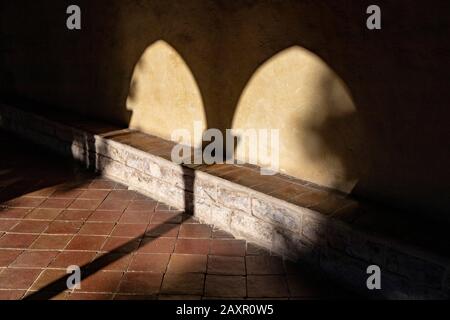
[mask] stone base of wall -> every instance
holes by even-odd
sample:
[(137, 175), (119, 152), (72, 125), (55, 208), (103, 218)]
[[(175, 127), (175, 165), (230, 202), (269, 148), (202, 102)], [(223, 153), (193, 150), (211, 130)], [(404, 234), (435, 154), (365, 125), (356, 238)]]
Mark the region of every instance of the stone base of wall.
[[(304, 261), (321, 269), (332, 277), (364, 295), (386, 298), (448, 299), (450, 290), (450, 264), (447, 258), (408, 246), (401, 242), (372, 233), (365, 232), (342, 220), (315, 210), (313, 206), (302, 206), (268, 195), (253, 188), (229, 181), (203, 170), (175, 164), (169, 160), (171, 142), (126, 129), (99, 133), (82, 127), (60, 122), (8, 106), (0, 105), (0, 127), (82, 162), (109, 178), (125, 184), (131, 188), (171, 205), (190, 212), (203, 222), (219, 227), (237, 237), (251, 241), (275, 253), (295, 261)], [(381, 268), (381, 290), (368, 290), (366, 283), (368, 276), (367, 267), (374, 264)], [(139, 141), (129, 140), (137, 134)]]

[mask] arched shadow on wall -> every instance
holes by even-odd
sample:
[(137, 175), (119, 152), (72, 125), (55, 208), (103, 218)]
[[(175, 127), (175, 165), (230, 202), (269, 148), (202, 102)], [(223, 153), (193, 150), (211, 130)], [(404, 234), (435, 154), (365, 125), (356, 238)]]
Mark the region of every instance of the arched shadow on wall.
[[(321, 59), (313, 53), (299, 46), (293, 46), (279, 52), (269, 59), (256, 70), (243, 91), (233, 118), (233, 128), (253, 129), (252, 128), (278, 130), (280, 135), (279, 144), (280, 171), (292, 176), (347, 193), (351, 192), (361, 174), (366, 170), (367, 161), (362, 160), (365, 151), (363, 147), (364, 135), (358, 113), (348, 89), (336, 73)], [(250, 143), (244, 143), (239, 146), (240, 151), (250, 149)], [(331, 118), (344, 118), (341, 122), (330, 121)], [(258, 162), (253, 164), (263, 165), (263, 160), (258, 155)]]

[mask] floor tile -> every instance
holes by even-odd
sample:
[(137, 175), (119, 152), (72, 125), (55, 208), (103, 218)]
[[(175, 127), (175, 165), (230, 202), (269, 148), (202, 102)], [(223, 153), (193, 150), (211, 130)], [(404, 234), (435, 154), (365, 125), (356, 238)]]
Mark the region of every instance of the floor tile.
[(207, 275), (205, 285), (205, 295), (215, 297), (246, 297), (246, 278), (243, 276), (235, 276), (213, 275)]
[(74, 199), (78, 197), (83, 191), (82, 189), (75, 189), (65, 188), (63, 189), (57, 189), (48, 197), (53, 198), (60, 198), (64, 199), (65, 198), (70, 199)]
[(171, 211), (164, 212), (160, 212), (156, 211), (153, 215), (151, 219), (151, 223), (154, 224), (162, 224), (181, 223), (182, 221), (182, 214), (177, 212), (169, 212)]
[(0, 249), (0, 267), (6, 267), (14, 261), (23, 251), (21, 250), (15, 250)]
[(69, 209), (73, 209), (90, 210), (94, 210), (99, 206), (102, 201), (101, 199), (75, 199), (77, 200), (73, 201), (69, 207)]
[(30, 246), (38, 237), (38, 235), (34, 234), (6, 234), (0, 238), (0, 248), (7, 248), (24, 249), (30, 247)]
[(205, 273), (207, 264), (207, 255), (187, 254), (173, 254), (170, 259), (168, 267), (167, 272), (172, 273)]
[(158, 296), (149, 294), (148, 295), (142, 294), (128, 294), (118, 293), (120, 294), (116, 294), (113, 299), (116, 300), (156, 300)]
[(246, 258), (247, 274), (283, 274), (284, 272), (283, 262), (280, 257), (270, 256), (247, 256)]
[(58, 251), (25, 251), (10, 265), (13, 267), (19, 267), (40, 268), (45, 268), (51, 263), (58, 253)]
[(52, 292), (45, 290), (47, 291), (41, 291), (29, 290), (22, 299), (33, 300), (67, 300), (69, 295), (69, 291), (56, 291)]
[(28, 208), (0, 208), (0, 218), (3, 219), (20, 219), (26, 216), (32, 209)]
[(45, 201), (45, 198), (36, 197), (32, 197), (22, 196), (24, 197), (19, 197), (8, 201), (4, 204), (8, 206), (8, 207), (23, 208), (34, 208), (38, 206)]
[(151, 237), (177, 237), (179, 232), (180, 226), (179, 224), (148, 224), (146, 232), (146, 236)]
[(199, 295), (175, 295), (163, 294), (158, 296), (158, 300), (201, 300), (202, 297)]
[(149, 272), (164, 273), (166, 270), (168, 262), (169, 262), (170, 254), (164, 254), (155, 253), (151, 254), (137, 254), (133, 256), (132, 261), (128, 268), (128, 271), (142, 271)]
[(176, 243), (175, 249), (175, 253), (196, 254), (208, 254), (210, 249), (210, 240), (204, 239), (178, 239)]
[(227, 232), (217, 229), (213, 229), (212, 234), (212, 238), (219, 239), (234, 239), (233, 235)]
[(58, 254), (50, 265), (51, 268), (62, 268), (66, 269), (68, 267), (72, 265), (76, 265), (81, 267), (86, 265), (90, 263), (94, 258), (97, 254), (94, 252), (80, 251), (63, 251)]
[(65, 270), (45, 269), (40, 275), (30, 288), (33, 290), (47, 291), (50, 290), (54, 292), (61, 292), (65, 290), (68, 290), (67, 286), (66, 281), (67, 274)]
[(215, 255), (232, 256), (244, 256), (245, 254), (246, 249), (246, 245), (245, 241), (241, 240), (234, 240), (230, 239), (230, 240), (215, 239), (211, 241), (211, 254)]
[(124, 253), (129, 253), (134, 251), (139, 247), (141, 240), (141, 239), (132, 238), (126, 237), (108, 237), (106, 241), (101, 249), (103, 251), (109, 252)]
[(106, 236), (91, 236), (79, 235), (75, 235), (74, 237), (69, 243), (66, 248), (66, 250), (87, 250), (96, 251), (101, 249), (103, 245), (106, 240)]
[(170, 206), (163, 203), (162, 202), (158, 202), (156, 207), (155, 210), (156, 211), (170, 211)]
[(88, 219), (88, 221), (105, 222), (117, 222), (120, 218), (123, 212), (119, 211), (106, 211), (96, 210)]
[(158, 273), (136, 272), (126, 272), (120, 284), (118, 292), (123, 293), (143, 294), (150, 295), (155, 295), (159, 293), (160, 288), (163, 275)]
[(179, 294), (198, 295), (202, 295), (204, 290), (204, 274), (194, 273), (185, 273), (181, 274), (175, 273), (166, 273), (163, 282), (161, 292), (164, 294)]
[(37, 239), (30, 248), (37, 249), (41, 249), (52, 250), (63, 249), (68, 243), (71, 240), (72, 236), (70, 235), (42, 235), (37, 238)]
[(21, 222), (21, 220), (0, 220), (0, 231), (3, 232), (11, 230), (13, 227)]
[(25, 295), (26, 291), (27, 290), (0, 290), (0, 300), (18, 300), (22, 298)]
[(118, 223), (142, 224), (148, 224), (153, 214), (153, 212), (145, 211), (132, 211), (126, 210), (122, 215)]
[(40, 204), (40, 207), (43, 208), (52, 208), (59, 209), (59, 208), (63, 209), (68, 207), (73, 201), (73, 199), (63, 199), (49, 198)]
[(89, 264), (88, 268), (92, 268), (99, 269), (107, 271), (126, 271), (131, 261), (132, 255), (128, 253), (104, 252), (98, 254), (94, 260)]
[(124, 272), (102, 271), (98, 271), (89, 276), (84, 279), (82, 275), (82, 280), (80, 284), (81, 288), (75, 291), (92, 292), (96, 292), (115, 293), (122, 278)]
[(208, 225), (200, 224), (182, 224), (180, 228), (179, 234), (179, 238), (205, 238), (207, 239), (211, 237), (212, 228)]
[(37, 221), (23, 220), (23, 221), (16, 225), (10, 230), (11, 232), (20, 233), (41, 233), (45, 231), (48, 227), (49, 226), (49, 222), (43, 221)]
[(174, 250), (175, 243), (175, 239), (173, 238), (144, 238), (142, 241), (138, 250), (139, 253), (172, 253)]
[(114, 190), (110, 192), (107, 198), (107, 199), (112, 200), (125, 200), (125, 201), (129, 200), (133, 200), (136, 196), (136, 192), (129, 190)]
[(83, 225), (79, 231), (79, 234), (86, 235), (109, 235), (112, 231), (115, 225), (114, 223), (93, 222), (88, 222)]
[(131, 201), (128, 205), (127, 210), (140, 211), (154, 211), (157, 204), (158, 203), (152, 200), (133, 200), (135, 201)]
[(55, 187), (57, 186), (53, 186), (45, 188), (35, 190), (24, 194), (25, 196), (36, 197), (48, 197), (53, 193), (54, 193), (57, 188)]
[(249, 255), (270, 255), (270, 251), (266, 249), (252, 243), (247, 243), (247, 249), (246, 254)]
[(92, 213), (92, 211), (88, 210), (64, 210), (57, 216), (55, 220), (70, 221), (83, 221), (87, 220)]
[(112, 199), (105, 199), (100, 205), (97, 209), (100, 210), (104, 210), (123, 211), (127, 207), (128, 203), (127, 201), (118, 200)]
[(313, 276), (307, 274), (305, 275), (287, 275), (287, 281), (290, 294), (292, 297), (309, 298), (320, 298), (318, 297), (327, 298), (337, 298), (333, 296), (335, 293), (332, 285), (328, 284), (323, 280), (320, 280)]
[(51, 222), (49, 226), (45, 231), (45, 234), (64, 234), (68, 235), (77, 233), (81, 227), (83, 222), (79, 221), (58, 221), (54, 220), (56, 221)]
[(95, 293), (77, 292), (73, 292), (69, 294), (68, 299), (69, 300), (101, 300), (99, 301), (106, 300), (112, 300), (112, 299), (114, 295), (110, 293)]
[(210, 255), (208, 258), (208, 271), (207, 269), (208, 274), (236, 275), (245, 275), (246, 273), (245, 262), (244, 257), (224, 256), (216, 256)]
[(33, 210), (25, 217), (25, 219), (44, 220), (54, 220), (62, 211), (62, 209), (57, 209), (41, 208), (37, 208)]
[(111, 191), (106, 190), (102, 190), (90, 189), (88, 190), (84, 190), (78, 197), (78, 199), (82, 199), (99, 200), (104, 200), (109, 193)]
[(14, 269), (9, 268), (5, 270), (0, 274), (0, 289), (28, 289), (33, 283), (42, 271), (39, 269), (18, 269), (14, 268)]
[(247, 275), (247, 293), (248, 297), (263, 298), (288, 297), (289, 295), (288, 288), (286, 283), (286, 279), (282, 276), (264, 275)]
[(129, 237), (142, 237), (145, 235), (145, 231), (147, 227), (147, 224), (120, 224), (116, 225), (111, 234), (112, 236)]
[(89, 186), (88, 188), (91, 189), (114, 189), (116, 183), (112, 181), (102, 180), (94, 180)]

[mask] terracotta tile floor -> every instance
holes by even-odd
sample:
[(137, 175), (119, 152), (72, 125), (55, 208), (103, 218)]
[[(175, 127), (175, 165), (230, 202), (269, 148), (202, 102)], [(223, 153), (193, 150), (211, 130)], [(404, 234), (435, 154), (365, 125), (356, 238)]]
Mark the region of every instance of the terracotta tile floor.
[[(343, 298), (350, 297), (348, 292), (332, 284), (319, 274), (299, 265), (295, 265), (243, 240), (237, 240), (225, 232), (197, 222), (187, 214), (127, 189), (122, 185), (84, 171), (70, 161), (66, 161), (4, 133), (0, 133), (0, 141), (3, 149), (0, 173), (0, 299), (165, 299), (184, 298), (188, 299), (217, 298)], [(81, 289), (68, 290), (66, 286), (66, 267), (77, 264), (82, 270)]]

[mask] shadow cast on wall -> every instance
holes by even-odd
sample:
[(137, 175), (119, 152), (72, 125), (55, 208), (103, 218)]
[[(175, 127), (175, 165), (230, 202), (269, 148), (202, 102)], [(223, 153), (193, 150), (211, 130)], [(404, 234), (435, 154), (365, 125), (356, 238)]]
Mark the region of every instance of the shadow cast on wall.
[[(195, 80), (195, 87), (179, 87), (178, 93), (185, 92), (188, 97), (150, 96), (155, 106), (177, 98), (180, 106), (185, 101), (198, 102), (202, 105), (187, 106), (200, 114), (205, 127), (223, 130), (232, 127), (236, 112), (253, 77), (264, 64), (281, 52), (293, 47), (304, 48), (325, 62), (345, 84), (357, 108), (351, 112), (335, 113), (333, 107), (333, 86), (337, 83), (325, 74), (315, 84), (321, 100), (327, 106), (314, 121), (305, 123), (301, 112), (294, 119), (304, 132), (297, 135), (295, 141), (310, 162), (334, 163), (337, 169), (326, 176), (336, 176), (325, 183), (331, 187), (410, 210), (428, 209), (435, 218), (448, 219), (445, 212), (450, 205), (443, 195), (448, 193), (448, 173), (442, 167), (449, 155), (439, 142), (448, 134), (446, 101), (450, 98), (446, 85), (448, 66), (441, 64), (449, 50), (446, 39), (448, 35), (442, 26), (449, 24), (441, 13), (447, 11), (449, 4), (438, 2), (408, 6), (406, 1), (382, 1), (383, 27), (382, 32), (371, 32), (365, 28), (365, 3), (325, 1), (319, 4), (308, 1), (249, 1), (179, 2), (126, 0), (122, 1), (79, 1), (83, 14), (83, 23), (81, 32), (70, 32), (64, 28), (66, 3), (57, 1), (39, 5), (23, 1), (23, 6), (2, 2), (2, 51), (0, 62), (4, 71), (2, 93), (5, 98), (30, 98), (45, 104), (68, 107), (81, 113), (124, 124), (129, 124), (131, 115), (126, 108), (127, 100), (132, 105), (140, 86), (133, 81), (133, 71), (140, 68), (153, 68), (139, 62), (148, 47), (162, 40), (172, 48), (162, 64), (173, 59), (172, 65), (183, 62), (187, 79)], [(153, 81), (155, 86), (161, 86), (160, 78), (143, 78), (142, 82)], [(33, 19), (34, 28), (28, 28), (22, 24), (24, 19)], [(174, 124), (191, 119), (173, 115)], [(273, 114), (285, 112), (275, 106)], [(167, 80), (179, 78), (168, 73)], [(421, 11), (421, 19), (417, 19), (417, 11)], [(301, 68), (293, 74), (302, 75)], [(32, 15), (39, 9), (42, 15)]]

